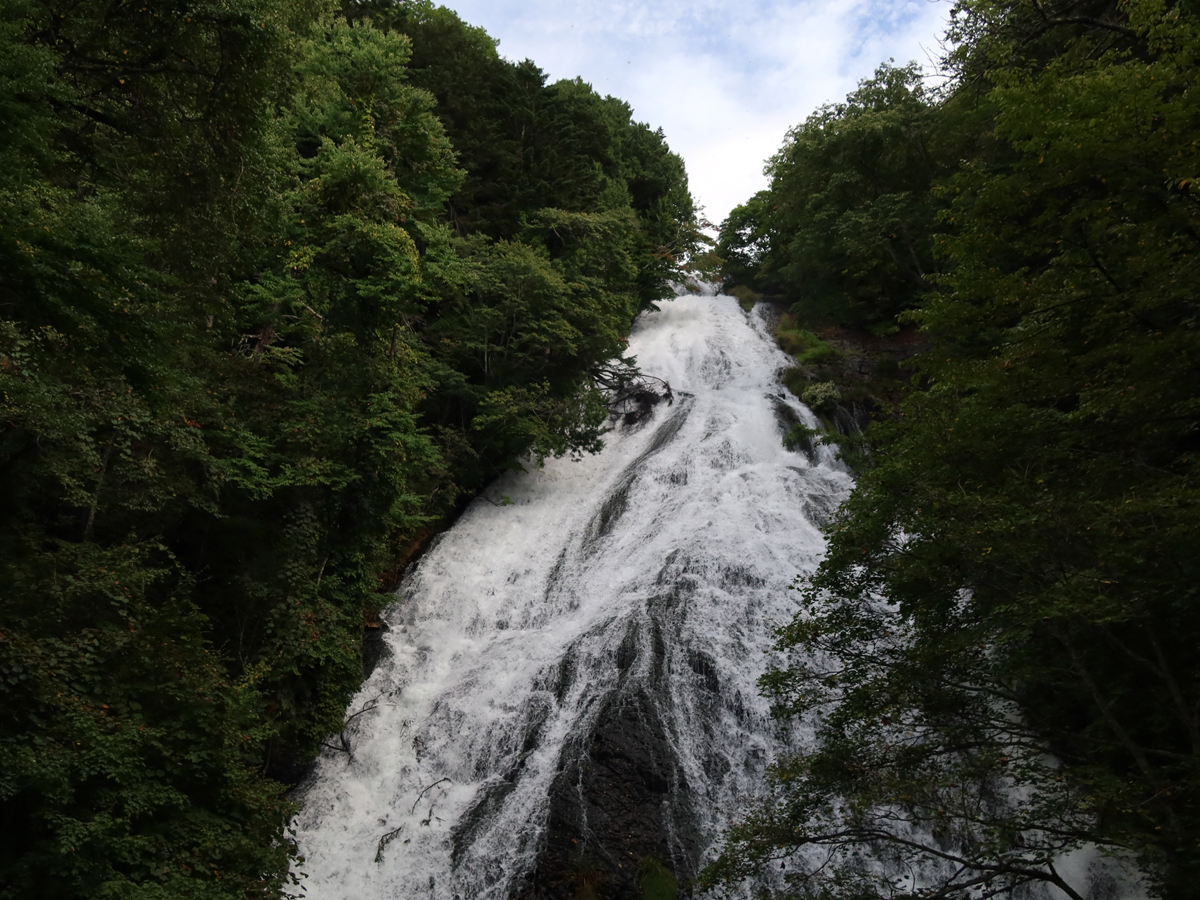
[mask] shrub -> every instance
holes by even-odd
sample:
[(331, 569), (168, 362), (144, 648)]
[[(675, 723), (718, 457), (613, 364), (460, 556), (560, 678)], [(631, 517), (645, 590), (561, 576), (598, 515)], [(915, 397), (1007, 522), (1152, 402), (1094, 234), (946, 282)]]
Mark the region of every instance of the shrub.
[(801, 400), (815, 412), (828, 412), (837, 406), (842, 397), (833, 382), (820, 382), (811, 385), (805, 389), (801, 395)]
[(818, 342), (796, 357), (801, 364), (812, 366), (818, 366), (832, 361), (839, 358), (841, 354), (839, 350), (826, 342), (818, 340)]

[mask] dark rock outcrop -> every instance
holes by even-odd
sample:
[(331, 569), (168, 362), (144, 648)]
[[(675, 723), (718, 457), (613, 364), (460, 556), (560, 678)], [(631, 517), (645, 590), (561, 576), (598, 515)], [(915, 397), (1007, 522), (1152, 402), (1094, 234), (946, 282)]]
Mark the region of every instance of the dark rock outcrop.
[(538, 866), (514, 896), (523, 900), (576, 900), (580, 897), (596, 897), (608, 900), (634, 900), (643, 896), (642, 883), (648, 868), (672, 871), (679, 884), (681, 897), (690, 896), (686, 884), (695, 875), (701, 849), (688, 804), (688, 787), (677, 763), (651, 691), (640, 682), (608, 699), (587, 739), (567, 749), (552, 790), (551, 807), (544, 848)]

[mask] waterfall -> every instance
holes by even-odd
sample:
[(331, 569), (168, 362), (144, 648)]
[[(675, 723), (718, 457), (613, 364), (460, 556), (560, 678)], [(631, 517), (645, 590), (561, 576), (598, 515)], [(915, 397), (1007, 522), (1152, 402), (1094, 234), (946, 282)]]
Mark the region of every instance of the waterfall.
[(772, 629), (795, 611), (787, 588), (796, 574), (814, 569), (824, 549), (819, 526), (849, 492), (851, 478), (824, 446), (809, 455), (784, 449), (781, 436), (795, 420), (815, 426), (813, 414), (782, 390), (776, 374), (790, 359), (774, 345), (767, 320), (724, 296), (682, 296), (638, 318), (629, 347), (644, 372), (668, 380), (675, 396), (639, 423), (615, 425), (601, 453), (577, 461), (565, 457), (501, 479), (412, 567), (385, 617), (387, 651), (349, 710), (343, 750), (327, 749), (300, 794), (304, 809), (295, 824), (307, 897), (324, 900), (548, 896), (602, 868), (614, 893), (626, 892), (649, 855), (684, 878), (694, 873), (731, 819), (760, 790), (767, 763), (805, 736), (774, 723), (755, 683), (771, 661)]

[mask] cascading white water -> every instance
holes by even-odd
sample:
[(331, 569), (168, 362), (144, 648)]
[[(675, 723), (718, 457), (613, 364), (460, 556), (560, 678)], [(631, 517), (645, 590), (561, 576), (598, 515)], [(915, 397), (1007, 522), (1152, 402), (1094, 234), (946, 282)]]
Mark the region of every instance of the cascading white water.
[(544, 846), (553, 785), (571, 759), (587, 754), (589, 736), (615, 697), (640, 696), (671, 759), (671, 808), (663, 813), (676, 852), (698, 856), (710, 848), (737, 809), (761, 788), (763, 770), (787, 740), (772, 721), (755, 683), (768, 664), (773, 628), (794, 612), (787, 586), (798, 572), (814, 568), (824, 548), (818, 525), (848, 493), (851, 478), (824, 448), (814, 460), (784, 448), (781, 437), (787, 415), (815, 425), (813, 414), (783, 393), (776, 374), (787, 362), (758, 312), (747, 314), (728, 296), (683, 296), (638, 319), (629, 347), (644, 372), (667, 379), (676, 395), (642, 423), (615, 428), (597, 456), (547, 461), (545, 467), (504, 478), (478, 499), (405, 578), (397, 602), (387, 612), (389, 651), (351, 707), (347, 741), (352, 753), (325, 752), (302, 794), (303, 810), (296, 823), (307, 896), (321, 900), (511, 897)]

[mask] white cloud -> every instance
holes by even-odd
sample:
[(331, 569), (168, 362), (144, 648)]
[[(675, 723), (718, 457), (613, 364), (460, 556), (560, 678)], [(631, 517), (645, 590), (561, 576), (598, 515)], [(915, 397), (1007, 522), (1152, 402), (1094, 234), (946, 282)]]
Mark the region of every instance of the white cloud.
[(500, 52), (512, 60), (531, 58), (554, 79), (580, 76), (601, 92), (629, 101), (638, 120), (663, 128), (671, 147), (685, 158), (694, 195), (715, 222), (766, 184), (762, 164), (780, 146), (786, 131), (824, 103), (840, 100), (884, 60), (931, 62), (944, 28), (948, 4), (934, 0), (666, 0), (587, 2), (581, 0), (441, 0), (469, 23), (481, 26), (500, 41)]

